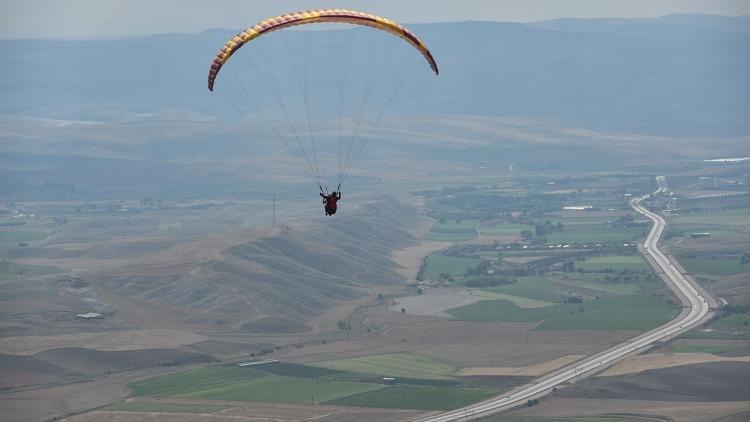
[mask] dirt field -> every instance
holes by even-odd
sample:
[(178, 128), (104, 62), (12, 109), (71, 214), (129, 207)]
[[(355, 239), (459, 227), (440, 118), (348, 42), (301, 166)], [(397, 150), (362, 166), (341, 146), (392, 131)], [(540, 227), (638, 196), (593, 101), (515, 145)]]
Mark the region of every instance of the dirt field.
[(555, 359), (550, 361), (523, 367), (471, 367), (465, 368), (455, 374), (459, 376), (533, 376), (531, 377), (541, 376), (570, 364), (585, 356), (579, 355), (570, 355)]
[(67, 422), (94, 422), (104, 420), (116, 422), (139, 422), (143, 421), (176, 422), (231, 422), (285, 422), (308, 421), (312, 420), (324, 422), (362, 421), (383, 422), (393, 422), (406, 420), (417, 416), (421, 412), (388, 409), (358, 408), (321, 405), (303, 405), (236, 402), (219, 402), (185, 401), (165, 400), (156, 403), (165, 403), (192, 404), (196, 405), (207, 404), (213, 406), (226, 406), (225, 408), (214, 413), (202, 413), (122, 412), (94, 411), (68, 418)]
[(402, 308), (406, 309), (406, 312), (413, 315), (447, 317), (452, 317), (444, 311), (473, 303), (483, 300), (488, 300), (488, 297), (473, 294), (471, 290), (467, 289), (453, 288), (430, 288), (425, 290), (422, 295), (402, 297), (395, 299), (396, 304), (387, 308), (393, 311), (398, 311)]
[(42, 421), (68, 414), (77, 413), (125, 399), (130, 394), (126, 385), (131, 378), (139, 375), (143, 377), (151, 373), (151, 370), (145, 370), (133, 373), (104, 375), (88, 382), (82, 382), (59, 386), (43, 387), (16, 392), (11, 392), (0, 394), (0, 420), (7, 421)]
[(566, 417), (608, 415), (639, 415), (660, 417), (682, 422), (711, 422), (723, 417), (733, 415), (750, 410), (750, 401), (730, 402), (703, 402), (699, 403), (664, 401), (597, 399), (560, 398), (549, 398), (541, 400), (539, 405), (529, 408), (523, 408), (510, 412), (507, 416), (533, 416), (565, 418)]
[[(405, 277), (409, 281), (414, 281), (418, 272), (423, 257), (433, 252), (443, 249), (450, 244), (447, 242), (428, 240), (422, 240), (419, 245), (414, 246), (399, 250), (392, 254), (391, 259), (401, 268), (397, 268), (397, 272)], [(428, 225), (427, 231), (430, 229)]]
[(649, 370), (703, 363), (722, 362), (750, 362), (750, 356), (732, 357), (725, 357), (707, 353), (678, 353), (672, 354), (653, 353), (631, 357), (618, 363), (598, 376), (614, 376), (641, 372)]
[(658, 369), (636, 373), (616, 376), (591, 378), (573, 386), (562, 389), (558, 394), (565, 397), (586, 398), (644, 400), (711, 402), (712, 401), (750, 401), (750, 362), (713, 362)]
[[(133, 271), (132, 264), (152, 272), (163, 266), (164, 263), (170, 263), (169, 267), (177, 267), (179, 263), (191, 264), (219, 259), (222, 251), (231, 246), (264, 237), (271, 236), (278, 233), (277, 227), (270, 229), (252, 229), (216, 236), (211, 236), (194, 241), (181, 243), (149, 255), (143, 256), (131, 256), (127, 253), (114, 254), (118, 257), (108, 257), (38, 258), (16, 259), (17, 263), (59, 267), (66, 270), (76, 272), (87, 271), (100, 271), (106, 269), (122, 268), (126, 271)], [(119, 239), (115, 241), (105, 240), (98, 242), (77, 243), (73, 244), (65, 243), (49, 243), (52, 248), (68, 251), (75, 250), (83, 251), (107, 248), (114, 244), (121, 247), (142, 248), (144, 243), (165, 243), (170, 239), (156, 238), (147, 241), (140, 239)]]
[(598, 332), (584, 331), (529, 331), (535, 324), (524, 323), (473, 322), (452, 320), (437, 317), (421, 316), (375, 308), (368, 308), (352, 315), (352, 320), (361, 321), (356, 324), (364, 329), (370, 328), (370, 332), (353, 332), (349, 339), (306, 345), (302, 348), (286, 348), (273, 356), (298, 362), (312, 362), (378, 354), (401, 352), (410, 352), (430, 357), (457, 367), (519, 367), (533, 365), (570, 355), (587, 355), (603, 349), (634, 335), (631, 331)]
[(132, 350), (177, 348), (183, 345), (198, 343), (209, 340), (210, 338), (184, 331), (164, 330), (130, 330), (128, 331), (69, 334), (54, 336), (25, 336), (0, 338), (0, 353), (12, 355), (32, 355), (42, 351), (52, 349), (76, 347), (102, 351), (123, 351)]

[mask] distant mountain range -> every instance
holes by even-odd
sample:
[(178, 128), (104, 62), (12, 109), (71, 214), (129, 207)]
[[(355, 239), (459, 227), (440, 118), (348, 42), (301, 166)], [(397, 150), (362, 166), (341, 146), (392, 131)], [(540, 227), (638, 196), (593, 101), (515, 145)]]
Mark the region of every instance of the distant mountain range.
[[(335, 67), (373, 57), (398, 67), (397, 46), (426, 75), (426, 83), (406, 84), (411, 102), (394, 102), (361, 156), (347, 184), (367, 185), (382, 178), (422, 178), (504, 171), (665, 171), (665, 164), (677, 167), (719, 157), (742, 157), (750, 155), (750, 17), (676, 15), (653, 19), (567, 19), (529, 24), (472, 22), (409, 25), (430, 47), (441, 67), (436, 79), (416, 52), (394, 37), (366, 28), (344, 30), (286, 31), (265, 36), (266, 54), (256, 45), (250, 51), (258, 61), (304, 63), (316, 97), (330, 100), (329, 106), (314, 107), (314, 122), (329, 123), (328, 128), (314, 127), (323, 177), (331, 181), (337, 166), (337, 144), (330, 112), (336, 109), (336, 79), (330, 76)], [(86, 41), (0, 41), (0, 199), (52, 199), (228, 197), (266, 197), (269, 191), (309, 197), (313, 183), (303, 167), (300, 153), (267, 84), (250, 85), (262, 78), (234, 74), (254, 66), (246, 57), (233, 57), (217, 79), (217, 92), (209, 92), (206, 85), (209, 61), (236, 30), (216, 29), (197, 34), (168, 34), (126, 39)], [(394, 74), (378, 68), (349, 74), (346, 88), (375, 77), (386, 87)], [(234, 80), (247, 82), (246, 88), (262, 106), (240, 109), (224, 96), (244, 93)], [(274, 65), (270, 70), (287, 91), (299, 96), (295, 68), (282, 70)], [(348, 60), (330, 60), (334, 35), (357, 48), (339, 48)], [(387, 90), (372, 88), (368, 103), (386, 102)], [(299, 103), (287, 113), (308, 129)], [(261, 117), (281, 121), (281, 137)], [(351, 98), (347, 98), (344, 113), (352, 113)]]
[[(653, 19), (565, 19), (527, 24), (492, 22), (464, 22), (409, 25), (431, 48), (442, 69), (438, 82), (415, 92), (411, 108), (423, 114), (452, 114), (498, 116), (520, 116), (548, 119), (565, 124), (600, 130), (672, 136), (733, 136), (750, 134), (750, 16), (734, 17), (699, 15), (671, 15)], [(226, 115), (226, 104), (221, 104), (205, 89), (208, 64), (218, 49), (236, 30), (215, 29), (196, 34), (167, 34), (136, 38), (86, 41), (0, 40), (0, 114), (84, 120), (118, 120), (125, 114), (150, 113), (166, 109), (216, 117)], [(304, 32), (306, 39), (321, 39), (318, 48), (325, 49), (326, 31)]]

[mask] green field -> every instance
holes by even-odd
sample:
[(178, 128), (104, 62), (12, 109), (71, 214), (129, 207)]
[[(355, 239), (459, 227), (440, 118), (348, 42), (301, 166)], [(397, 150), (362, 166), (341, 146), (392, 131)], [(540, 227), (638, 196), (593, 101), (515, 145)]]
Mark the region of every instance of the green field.
[(408, 386), (388, 386), (381, 389), (358, 394), (338, 399), (328, 401), (324, 404), (351, 406), (410, 409), (429, 410), (449, 410), (461, 407), (500, 394), (499, 390), (472, 388), (430, 387)]
[(480, 321), (531, 322), (542, 322), (535, 329), (542, 330), (644, 330), (668, 321), (675, 315), (676, 310), (665, 303), (662, 298), (648, 294), (613, 296), (597, 300), (588, 300), (578, 304), (561, 303), (549, 307), (532, 309), (523, 309), (506, 300), (484, 301), (452, 309), (447, 312), (460, 319)]
[[(593, 293), (597, 291), (599, 296), (615, 295), (623, 295), (634, 294), (649, 290), (653, 287), (659, 286), (658, 284), (645, 282), (637, 283), (608, 283), (598, 274), (592, 272), (587, 274), (571, 274), (568, 279), (560, 280), (560, 283), (574, 287), (587, 290)], [(598, 277), (600, 281), (596, 281)]]
[(330, 361), (326, 361), (310, 364), (314, 366), (343, 371), (371, 374), (381, 376), (406, 377), (428, 379), (450, 379), (449, 375), (457, 369), (449, 365), (438, 362), (426, 357), (408, 353), (395, 353), (393, 354), (375, 355)]
[(600, 222), (585, 224), (570, 224), (567, 220), (562, 220), (564, 227), (564, 231), (560, 232), (556, 232), (546, 235), (547, 243), (556, 244), (574, 244), (616, 242), (630, 242), (644, 238), (648, 230), (648, 227), (612, 227), (608, 224), (604, 224)]
[(425, 239), (431, 240), (448, 241), (463, 241), (473, 239), (477, 233), (476, 228), (479, 223), (479, 220), (460, 220), (457, 222), (454, 220), (445, 220), (447, 221), (434, 223), (430, 230), (430, 233), (425, 236)]
[(130, 401), (128, 402), (121, 402), (99, 409), (103, 411), (145, 412), (182, 413), (188, 413), (209, 414), (222, 411), (228, 406), (173, 403), (148, 402), (138, 401)]
[(510, 235), (520, 236), (521, 232), (525, 230), (534, 230), (534, 226), (524, 224), (502, 223), (490, 223), (486, 224), (482, 224), (479, 228), (480, 234), (487, 236), (512, 236)]
[(579, 261), (575, 262), (575, 267), (583, 269), (587, 271), (601, 271), (612, 270), (618, 272), (623, 270), (642, 271), (650, 270), (650, 267), (643, 257), (639, 255), (609, 255), (607, 256), (603, 256), (588, 258), (584, 261)]
[(750, 313), (735, 313), (727, 316), (722, 316), (711, 322), (707, 328), (703, 328), (695, 329), (683, 335), (686, 338), (715, 339), (742, 340), (750, 339)]
[(681, 231), (686, 235), (696, 232), (707, 232), (711, 233), (711, 238), (718, 239), (730, 239), (742, 236), (746, 236), (750, 227), (750, 221), (747, 208), (739, 209), (727, 209), (713, 210), (710, 212), (698, 212), (671, 216), (667, 219), (673, 230)]
[(133, 395), (163, 398), (186, 399), (225, 400), (300, 403), (309, 403), (313, 395), (316, 401), (325, 401), (380, 388), (383, 385), (354, 382), (281, 376), (254, 369), (233, 367), (208, 367), (180, 373), (171, 374), (136, 382), (130, 385)]
[(712, 275), (716, 275), (720, 276), (737, 274), (746, 272), (750, 272), (750, 264), (740, 264), (740, 256), (735, 257), (726, 257), (718, 258), (710, 257), (692, 258), (682, 257), (678, 258), (679, 263), (688, 271), (693, 274)]
[(536, 318), (536, 313), (526, 315), (522, 312), (524, 309), (507, 300), (484, 300), (472, 304), (459, 307), (448, 310), (447, 313), (461, 320), (478, 321), (497, 321), (530, 322), (539, 321)]
[(527, 277), (519, 277), (515, 283), (511, 284), (492, 287), (483, 290), (498, 293), (505, 294), (556, 303), (563, 302), (568, 293), (561, 290), (560, 286), (544, 276), (531, 276)]
[(425, 279), (435, 280), (439, 279), (440, 274), (446, 273), (455, 276), (463, 276), (466, 270), (479, 264), (482, 260), (475, 258), (454, 257), (444, 255), (440, 253), (434, 253), (429, 255), (423, 277)]
[[(217, 366), (170, 374), (135, 382), (129, 385), (133, 395), (163, 399), (186, 399), (305, 403), (311, 402), (355, 406), (380, 407), (411, 409), (444, 410), (460, 407), (498, 394), (498, 390), (490, 389), (460, 387), (460, 382), (448, 377), (456, 368), (422, 357), (406, 353), (400, 353), (319, 363), (336, 369), (279, 362), (258, 365), (252, 369), (233, 366)], [(136, 401), (116, 403), (104, 409), (113, 411), (210, 413), (217, 410), (217, 406), (177, 404)], [(394, 375), (400, 385), (384, 386), (381, 379), (385, 375)], [(342, 372), (337, 368), (344, 368), (348, 372)], [(336, 377), (347, 377), (342, 380)]]
[(44, 240), (48, 237), (48, 233), (43, 231), (37, 230), (16, 230), (2, 229), (0, 232), (0, 243), (32, 242)]
[(720, 317), (709, 325), (713, 328), (725, 331), (732, 331), (749, 333), (750, 327), (750, 313), (736, 313), (729, 315)]
[(472, 239), (477, 235), (474, 233), (467, 233), (429, 233), (423, 237), (425, 238), (423, 239), (430, 240), (449, 242), (460, 242), (467, 241)]

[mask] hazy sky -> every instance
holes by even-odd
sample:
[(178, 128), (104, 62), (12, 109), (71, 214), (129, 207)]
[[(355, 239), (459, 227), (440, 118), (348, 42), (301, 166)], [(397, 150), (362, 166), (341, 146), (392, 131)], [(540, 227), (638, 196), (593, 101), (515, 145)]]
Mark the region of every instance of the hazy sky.
[(699, 13), (729, 15), (750, 15), (750, 1), (745, 0), (453, 0), (271, 0), (67, 0), (0, 0), (0, 38), (59, 38), (104, 37), (172, 32), (197, 32), (210, 28), (245, 28), (264, 18), (291, 11), (315, 8), (341, 7), (366, 11), (406, 23), (469, 20), (518, 21), (524, 22), (553, 19), (563, 17), (653, 17), (673, 13)]

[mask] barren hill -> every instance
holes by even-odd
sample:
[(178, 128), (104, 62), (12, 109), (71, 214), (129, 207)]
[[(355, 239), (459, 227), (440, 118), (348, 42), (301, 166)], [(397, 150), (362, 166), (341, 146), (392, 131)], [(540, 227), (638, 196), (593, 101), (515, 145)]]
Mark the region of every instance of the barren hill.
[(409, 231), (421, 217), (413, 209), (394, 200), (388, 199), (360, 207), (351, 215), (332, 218), (321, 226), (303, 232), (285, 226), (269, 236), (235, 244), (217, 252), (215, 259), (187, 264), (181, 260), (157, 262), (153, 259), (139, 266), (137, 261), (125, 268), (101, 271), (95, 276), (106, 290), (128, 299), (174, 307), (196, 309), (227, 318), (241, 324), (244, 330), (262, 332), (300, 332), (308, 329), (302, 322), (331, 308), (338, 302), (353, 299), (362, 295), (362, 290), (374, 285), (396, 283), (403, 279), (395, 271), (397, 265), (387, 258), (394, 249), (414, 245), (415, 239)]

